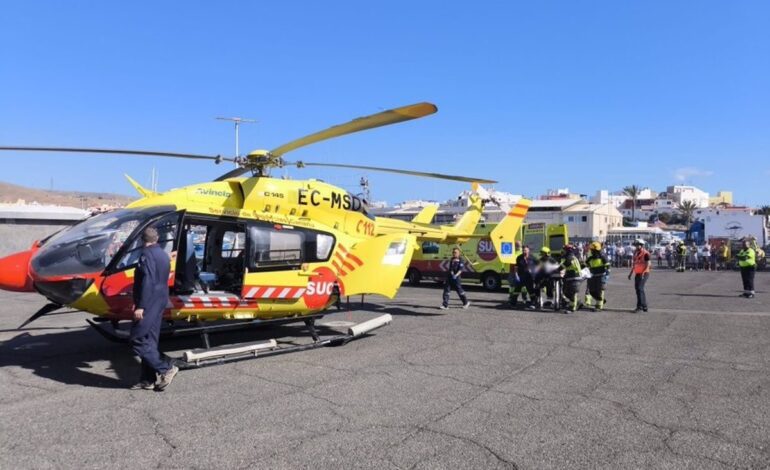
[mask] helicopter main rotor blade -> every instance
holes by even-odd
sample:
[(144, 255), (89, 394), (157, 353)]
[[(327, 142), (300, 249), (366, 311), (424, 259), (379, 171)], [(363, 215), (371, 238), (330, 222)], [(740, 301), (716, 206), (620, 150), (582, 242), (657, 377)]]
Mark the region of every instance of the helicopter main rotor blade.
[(225, 161), (234, 161), (234, 159), (225, 157), (205, 155), (181, 153), (135, 150), (115, 149), (83, 148), (55, 147), (33, 147), (19, 146), (15, 147), (5, 146), (0, 146), (0, 151), (22, 151), (45, 152), (59, 152), (82, 153), (114, 154), (123, 155), (152, 156), (177, 158), (212, 160), (216, 162)]
[(285, 163), (288, 165), (296, 165), (299, 169), (305, 166), (342, 168), (355, 169), (360, 169), (381, 172), (393, 173), (414, 176), (440, 179), (465, 182), (473, 183), (492, 184), (497, 183), (497, 181), (480, 178), (450, 175), (438, 173), (427, 172), (368, 166), (342, 164), (322, 163), (308, 163), (299, 161), (294, 163)]
[(239, 177), (244, 174), (250, 171), (250, 168), (240, 167), (232, 170), (218, 177), (214, 180), (215, 182), (224, 181), (228, 179), (233, 178)]
[(279, 157), (289, 152), (305, 146), (325, 140), (361, 131), (423, 117), (437, 112), (437, 107), (433, 104), (425, 102), (392, 109), (368, 116), (358, 118), (344, 124), (337, 125), (321, 131), (292, 141), (270, 151), (271, 155)]

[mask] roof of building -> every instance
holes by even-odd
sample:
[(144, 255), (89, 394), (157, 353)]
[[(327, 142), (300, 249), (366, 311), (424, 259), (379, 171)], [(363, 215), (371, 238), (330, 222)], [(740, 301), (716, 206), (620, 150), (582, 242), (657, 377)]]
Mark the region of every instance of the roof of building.
[(0, 204), (0, 219), (50, 220), (80, 220), (85, 218), (89, 215), (88, 211), (74, 207), (32, 204)]
[(606, 213), (615, 212), (611, 215), (621, 216), (622, 215), (613, 204), (599, 204), (579, 203), (581, 204), (576, 204), (564, 209), (564, 212), (608, 212)]
[(563, 208), (571, 206), (577, 204), (584, 203), (584, 201), (579, 199), (560, 199), (551, 199), (545, 200), (541, 199), (533, 200), (529, 210), (536, 210), (540, 208), (544, 209), (557, 208)]

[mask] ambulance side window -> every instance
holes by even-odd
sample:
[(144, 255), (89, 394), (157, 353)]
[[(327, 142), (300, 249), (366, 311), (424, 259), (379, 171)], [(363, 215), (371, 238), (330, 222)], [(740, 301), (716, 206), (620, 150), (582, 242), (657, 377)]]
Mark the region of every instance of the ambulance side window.
[(438, 254), (439, 252), (439, 246), (437, 243), (433, 242), (423, 242), (422, 245), (422, 250), (423, 254)]

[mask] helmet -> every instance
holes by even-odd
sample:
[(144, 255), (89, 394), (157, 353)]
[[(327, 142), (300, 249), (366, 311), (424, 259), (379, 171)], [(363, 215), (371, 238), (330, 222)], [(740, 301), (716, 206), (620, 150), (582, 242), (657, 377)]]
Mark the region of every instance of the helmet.
[(550, 247), (544, 246), (540, 249), (540, 254), (543, 255), (550, 255), (551, 253)]
[(639, 238), (638, 238), (634, 240), (633, 245), (643, 246), (645, 245), (645, 241)]
[(602, 248), (602, 246), (600, 242), (596, 241), (590, 244), (590, 249), (594, 251), (600, 251)]
[(570, 244), (567, 244), (563, 246), (563, 251), (565, 254), (574, 251), (574, 246)]

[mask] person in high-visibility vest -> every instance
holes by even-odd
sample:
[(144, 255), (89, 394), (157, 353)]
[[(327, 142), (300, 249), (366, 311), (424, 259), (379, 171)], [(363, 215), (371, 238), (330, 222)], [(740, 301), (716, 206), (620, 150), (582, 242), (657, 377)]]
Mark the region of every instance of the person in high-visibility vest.
[(754, 285), (754, 279), (756, 268), (756, 251), (752, 248), (749, 240), (743, 240), (743, 248), (736, 256), (740, 270), (743, 284), (743, 296), (747, 298), (752, 298), (755, 296)]
[[(590, 271), (591, 275), (587, 282), (587, 286), (588, 290), (586, 294), (585, 301), (586, 306), (593, 309), (603, 310), (605, 300), (605, 289), (607, 278), (610, 272), (610, 263), (608, 259), (602, 252), (602, 246), (600, 242), (593, 242), (590, 246), (590, 253), (586, 260), (586, 264)], [(596, 306), (594, 309), (592, 301), (596, 301)]]
[(687, 249), (683, 241), (679, 241), (677, 248), (677, 272), (685, 272), (686, 265)]
[(563, 250), (564, 256), (561, 264), (561, 268), (564, 272), (563, 295), (566, 301), (566, 305), (564, 313), (576, 312), (580, 306), (579, 299), (580, 285), (582, 280), (581, 265), (576, 255), (576, 251), (572, 245), (564, 245)]
[(628, 276), (629, 281), (634, 275), (634, 280), (637, 302), (634, 313), (641, 311), (648, 312), (648, 307), (646, 299), (645, 286), (650, 274), (651, 266), (651, 258), (649, 252), (644, 248), (645, 242), (641, 238), (634, 241), (635, 250), (632, 261), (631, 271)]

